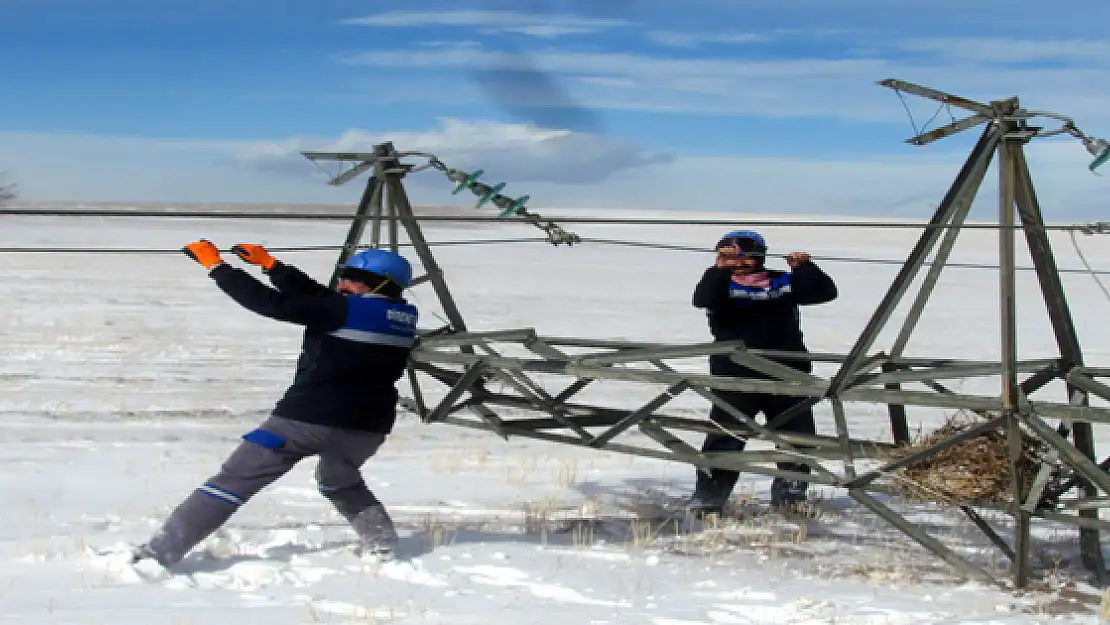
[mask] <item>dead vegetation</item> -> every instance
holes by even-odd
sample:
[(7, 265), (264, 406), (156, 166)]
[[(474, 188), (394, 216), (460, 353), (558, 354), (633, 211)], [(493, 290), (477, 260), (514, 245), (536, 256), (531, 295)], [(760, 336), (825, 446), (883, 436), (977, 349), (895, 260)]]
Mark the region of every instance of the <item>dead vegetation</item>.
[[(971, 437), (895, 472), (890, 486), (906, 499), (959, 506), (977, 504), (1005, 504), (1013, 502), (1012, 471), (1007, 433), (1001, 428)], [(981, 416), (972, 412), (960, 411), (948, 418), (942, 427), (899, 449), (895, 458), (905, 458), (964, 433), (996, 415)], [(1026, 495), (1045, 458), (1048, 447), (1040, 440), (1022, 431), (1021, 454), (1017, 466), (1022, 478), (1023, 489), (1022, 498)]]

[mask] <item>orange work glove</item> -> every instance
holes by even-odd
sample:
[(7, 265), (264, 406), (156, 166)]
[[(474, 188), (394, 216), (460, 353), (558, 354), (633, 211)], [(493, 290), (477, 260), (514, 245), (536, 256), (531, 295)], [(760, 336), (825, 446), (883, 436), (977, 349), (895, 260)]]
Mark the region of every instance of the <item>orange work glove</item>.
[(206, 269), (210, 270), (223, 262), (218, 249), (215, 245), (204, 239), (202, 239), (187, 245), (182, 248), (183, 253), (200, 264)]
[(265, 270), (271, 270), (277, 260), (261, 245), (244, 243), (238, 243), (231, 248), (231, 251), (237, 255), (243, 260), (248, 263), (260, 266)]

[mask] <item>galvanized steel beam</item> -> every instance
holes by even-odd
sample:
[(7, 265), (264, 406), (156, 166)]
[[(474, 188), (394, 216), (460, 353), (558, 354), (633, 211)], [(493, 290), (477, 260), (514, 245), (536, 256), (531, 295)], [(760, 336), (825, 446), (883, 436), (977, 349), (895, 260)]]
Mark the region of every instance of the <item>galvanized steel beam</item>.
[[(1029, 527), (1033, 517), (1082, 527), (1086, 565), (1103, 573), (1098, 531), (1110, 525), (1096, 518), (1098, 508), (1110, 507), (1110, 460), (1095, 465), (1091, 423), (1110, 424), (1110, 409), (1089, 405), (1088, 393), (1110, 400), (1110, 386), (1093, 378), (1110, 375), (1110, 368), (1086, 368), (1021, 146), (1037, 133), (1020, 119), (1016, 98), (983, 104), (903, 81), (887, 80), (883, 85), (971, 110), (974, 116), (910, 140), (922, 144), (985, 122), (986, 128), (875, 311), (847, 354), (801, 353), (746, 348), (741, 342), (674, 344), (539, 335), (533, 328), (469, 331), (428, 245), (401, 183), (406, 171), (391, 144), (376, 147), (372, 153), (313, 153), (312, 160), (357, 161), (347, 179), (365, 170), (374, 172), (360, 201), (336, 269), (360, 241), (369, 221), (373, 245), (382, 245), (382, 224), (387, 221), (386, 244), (396, 250), (402, 224), (426, 272), (418, 281), (430, 283), (449, 320), (447, 327), (421, 333), (407, 373), (414, 397), (405, 403), (424, 420), (530, 439), (690, 464), (700, 468), (726, 468), (759, 475), (792, 477), (847, 490), (851, 497), (971, 578), (987, 580), (991, 576), (870, 495), (894, 492), (880, 479), (990, 430), (1007, 430), (1015, 463), (1022, 429), (1041, 439), (1073, 474), (1053, 483), (1052, 463), (1046, 463), (1032, 485), (1013, 479), (1013, 505), (983, 503), (959, 507), (1014, 564), (1014, 584), (1022, 586), (1029, 580)], [(999, 309), (1001, 357), (995, 361), (910, 357), (903, 354), (945, 266), (996, 151), (999, 155)], [(1021, 222), (1060, 350), (1060, 358), (1023, 360), (1017, 358), (1015, 282), (1015, 211)], [(906, 406), (970, 410), (989, 417), (983, 423), (899, 459), (899, 446), (909, 442)], [(721, 400), (717, 391), (769, 393), (799, 398), (796, 407), (761, 424)], [(662, 386), (636, 409), (569, 401), (589, 387), (610, 383)], [(888, 405), (893, 442), (852, 438), (853, 420), (845, 406), (859, 403)], [(723, 424), (663, 413), (663, 408), (684, 393), (696, 394), (727, 411), (740, 425)], [(798, 435), (777, 430), (795, 412), (826, 402), (830, 403), (835, 435)], [(763, 375), (750, 378), (717, 376), (678, 371), (668, 361), (708, 358), (712, 354), (724, 355)], [(935, 247), (935, 257), (888, 354), (871, 349)], [(705, 453), (678, 437), (680, 433), (722, 432), (775, 448)], [(1012, 546), (1004, 541), (974, 508), (1002, 509), (1018, 523)], [(997, 396), (953, 392), (937, 380), (998, 379)], [(1068, 402), (1033, 401), (1028, 396), (1058, 377), (1068, 382)], [(828, 379), (783, 364), (802, 360), (839, 366)], [(787, 460), (810, 465), (811, 475), (780, 470), (773, 463)], [(433, 406), (420, 374), (447, 389)], [(485, 386), (490, 379), (507, 380), (510, 390), (493, 392)], [(499, 344), (531, 352), (529, 357), (505, 356)], [(1078, 485), (1085, 494), (1076, 501), (1063, 497)], [(928, 390), (903, 390), (909, 382), (924, 385)], [(1042, 419), (1059, 418), (1062, 424), (1056, 429)], [(547, 390), (554, 379), (563, 384), (560, 391)], [(1032, 374), (1019, 383), (1018, 374)]]

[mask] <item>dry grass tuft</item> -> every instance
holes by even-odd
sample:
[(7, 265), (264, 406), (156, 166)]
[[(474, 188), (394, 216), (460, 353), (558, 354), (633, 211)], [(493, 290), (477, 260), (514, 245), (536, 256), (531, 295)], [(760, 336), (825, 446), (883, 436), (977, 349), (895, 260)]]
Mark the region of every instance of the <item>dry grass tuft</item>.
[[(895, 472), (891, 481), (891, 487), (907, 499), (955, 505), (1011, 503), (1013, 499), (1011, 479), (1012, 475), (1007, 436), (1003, 430), (994, 430), (970, 438)], [(948, 418), (942, 427), (895, 452), (895, 458), (904, 458), (956, 436), (981, 423), (985, 419), (974, 413), (960, 411)], [(1046, 444), (1022, 431), (1022, 452), (1018, 465), (1024, 487), (1023, 498), (1036, 476), (1048, 450)]]

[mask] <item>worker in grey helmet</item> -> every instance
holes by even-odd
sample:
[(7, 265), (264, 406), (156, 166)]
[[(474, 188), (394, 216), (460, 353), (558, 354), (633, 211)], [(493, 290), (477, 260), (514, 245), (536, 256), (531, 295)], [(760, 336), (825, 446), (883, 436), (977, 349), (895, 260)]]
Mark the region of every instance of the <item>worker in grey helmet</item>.
[[(692, 305), (706, 311), (710, 329), (715, 341), (741, 340), (747, 348), (806, 353), (799, 307), (830, 302), (839, 295), (833, 280), (804, 252), (793, 252), (784, 256), (790, 271), (768, 269), (765, 265), (768, 244), (759, 233), (749, 230), (738, 230), (724, 234), (717, 243), (715, 264), (705, 270), (693, 293)], [(713, 469), (708, 472), (697, 471), (695, 492), (689, 504), (690, 511), (698, 516), (722, 512), (738, 478), (737, 471)], [(803, 398), (751, 392), (716, 390), (714, 394), (750, 418), (762, 412), (767, 422), (799, 404)], [(774, 477), (771, 489), (771, 504), (778, 507), (801, 502), (807, 498), (808, 482), (800, 478), (790, 479)], [(736, 363), (726, 354), (709, 356), (710, 373), (714, 375), (766, 379), (767, 375)], [(707, 434), (702, 451), (741, 451), (745, 445), (744, 440), (728, 433), (717, 431)], [(780, 430), (813, 435), (815, 427), (812, 411), (806, 408), (784, 423)], [(717, 424), (736, 427), (741, 422), (715, 404), (708, 415)], [(778, 469), (804, 475), (810, 473), (809, 465), (799, 462), (780, 462)], [(812, 372), (812, 364), (808, 359), (790, 360), (784, 358), (777, 361), (803, 372)]]
[(393, 555), (398, 536), (385, 506), (365, 484), (360, 467), (379, 450), (394, 426), (399, 395), (395, 385), (404, 373), (417, 333), (418, 310), (403, 299), (402, 292), (412, 284), (412, 268), (405, 258), (388, 250), (372, 249), (356, 253), (342, 267), (335, 290), (322, 285), (292, 265), (276, 260), (262, 245), (238, 244), (231, 251), (248, 263), (259, 266), (275, 288), (268, 287), (243, 270), (227, 264), (213, 244), (202, 239), (186, 246), (182, 250), (205, 268), (218, 287), (243, 307), (263, 316), (304, 327), (302, 347), (293, 382), (262, 424), (246, 433), (218, 471), (193, 491), (170, 515), (150, 541), (132, 551), (132, 562), (151, 558), (164, 567), (173, 567), (194, 547), (222, 525), (253, 496), (308, 457), (317, 456), (316, 478), (319, 491), (357, 531), (360, 554), (389, 559)]

